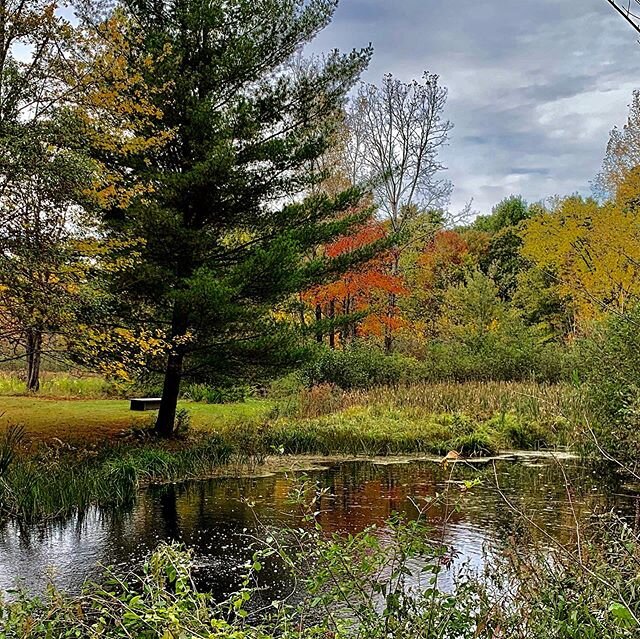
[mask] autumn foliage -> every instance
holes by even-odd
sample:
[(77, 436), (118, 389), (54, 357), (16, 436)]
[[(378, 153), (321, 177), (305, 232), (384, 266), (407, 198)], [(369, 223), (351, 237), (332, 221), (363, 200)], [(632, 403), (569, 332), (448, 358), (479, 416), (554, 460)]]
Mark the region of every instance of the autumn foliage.
[(436, 233), (432, 240), (428, 243), (418, 259), (421, 283), (425, 288), (432, 288), (444, 281), (448, 281), (454, 278), (456, 273), (462, 270), (470, 253), (470, 248), (465, 238), (458, 232), (451, 230), (443, 230)]
[[(391, 273), (391, 256), (389, 250), (345, 273), (337, 280), (312, 288), (303, 294), (303, 301), (314, 310), (317, 319), (326, 318), (333, 320), (340, 328), (340, 339), (345, 340), (358, 335), (384, 335), (385, 327), (392, 330), (397, 328), (403, 323), (398, 313), (389, 313), (388, 302), (389, 295), (401, 296), (407, 293), (402, 277)], [(321, 249), (327, 258), (335, 258), (358, 250), (384, 239), (387, 234), (386, 226), (378, 221), (370, 219), (350, 235), (341, 237)], [(335, 332), (332, 327), (329, 332), (329, 342), (334, 344)]]

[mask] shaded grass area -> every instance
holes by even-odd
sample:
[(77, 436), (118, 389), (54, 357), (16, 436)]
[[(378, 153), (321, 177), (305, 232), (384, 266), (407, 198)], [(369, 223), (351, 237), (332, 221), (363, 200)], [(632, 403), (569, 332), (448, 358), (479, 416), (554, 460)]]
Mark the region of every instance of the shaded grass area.
[[(21, 424), (25, 427), (27, 439), (34, 441), (47, 441), (55, 438), (76, 444), (99, 443), (113, 439), (129, 427), (141, 427), (152, 424), (155, 412), (133, 412), (129, 410), (129, 402), (125, 400), (80, 400), (46, 399), (30, 397), (0, 397), (0, 430), (10, 424)], [(266, 414), (273, 405), (268, 401), (248, 401), (243, 403), (233, 404), (199, 404), (188, 402), (180, 402), (180, 408), (188, 408), (194, 428), (214, 429), (233, 419), (252, 419)]]

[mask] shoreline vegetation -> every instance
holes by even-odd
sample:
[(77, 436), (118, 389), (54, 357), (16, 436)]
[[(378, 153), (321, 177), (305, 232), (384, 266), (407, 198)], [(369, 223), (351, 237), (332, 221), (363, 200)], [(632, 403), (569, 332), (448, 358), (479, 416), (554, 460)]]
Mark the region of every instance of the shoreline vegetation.
[[(0, 400), (4, 414), (0, 422), (0, 517), (32, 522), (67, 516), (93, 505), (117, 507), (134, 501), (137, 489), (149, 484), (184, 481), (228, 474), (264, 472), (293, 458), (334, 457), (367, 458), (409, 455), (441, 458), (451, 451), (468, 458), (494, 456), (505, 450), (564, 450), (575, 441), (575, 426), (581, 402), (571, 386), (492, 382), (460, 384), (446, 383), (380, 388), (369, 391), (343, 391), (329, 384), (282, 395), (227, 404), (211, 404), (182, 401), (179, 407), (180, 436), (167, 442), (151, 435), (152, 415), (129, 413), (124, 400), (86, 399), (87, 391), (73, 399), (48, 399), (3, 395)], [(102, 428), (93, 428), (98, 420)]]
[[(640, 541), (627, 524), (611, 515), (593, 519), (576, 543), (567, 544), (531, 544), (526, 552), (512, 538), (505, 540), (505, 556), (496, 558), (479, 574), (463, 566), (454, 570), (456, 588), (450, 593), (433, 586), (441, 575), (452, 572), (451, 557), (428, 516), (439, 497), (419, 507), (415, 521), (396, 516), (351, 535), (332, 534), (323, 528), (316, 517), (317, 491), (302, 481), (289, 496), (302, 512), (300, 526), (278, 530), (265, 527), (266, 539), (251, 542), (252, 558), (242, 565), (241, 587), (220, 602), (209, 592), (197, 588), (194, 553), (179, 543), (160, 543), (140, 566), (127, 571), (108, 569), (102, 583), (86, 582), (80, 594), (68, 595), (52, 586), (40, 596), (18, 589), (9, 600), (0, 599), (0, 624), (9, 639), (62, 637), (157, 638), (199, 637), (208, 639), (347, 638), (429, 637), (505, 639), (591, 637), (633, 639), (640, 624), (638, 613), (637, 563), (640, 559)], [(260, 584), (262, 568), (274, 560), (281, 566), (282, 577), (295, 583), (295, 597), (273, 593)], [(612, 550), (619, 554), (619, 561), (611, 561)], [(504, 596), (515, 591), (518, 597)]]

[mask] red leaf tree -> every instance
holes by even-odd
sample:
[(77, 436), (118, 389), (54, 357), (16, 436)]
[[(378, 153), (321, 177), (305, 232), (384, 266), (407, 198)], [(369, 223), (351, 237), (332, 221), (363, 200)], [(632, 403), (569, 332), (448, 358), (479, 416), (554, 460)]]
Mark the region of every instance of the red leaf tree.
[[(337, 341), (345, 343), (360, 335), (384, 335), (385, 327), (393, 330), (402, 324), (398, 312), (390, 313), (388, 302), (390, 294), (402, 295), (407, 293), (401, 276), (391, 273), (391, 257), (389, 251), (385, 251), (347, 272), (338, 280), (312, 288), (303, 294), (303, 301), (314, 309), (316, 320), (330, 319), (327, 337), (331, 348), (335, 347)], [(322, 248), (327, 257), (334, 258), (364, 248), (387, 237), (385, 225), (371, 218), (351, 235), (342, 237)], [(320, 330), (317, 335), (318, 341), (324, 341), (325, 336)]]

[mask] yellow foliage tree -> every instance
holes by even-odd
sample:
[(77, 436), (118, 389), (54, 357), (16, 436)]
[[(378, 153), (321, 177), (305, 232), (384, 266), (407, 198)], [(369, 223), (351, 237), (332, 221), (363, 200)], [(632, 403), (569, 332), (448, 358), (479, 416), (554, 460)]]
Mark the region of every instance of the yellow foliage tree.
[(638, 167), (640, 167), (640, 90), (636, 90), (633, 95), (627, 121), (622, 128), (615, 127), (611, 132), (601, 172), (598, 176), (597, 183), (602, 193), (612, 200), (622, 201), (637, 197), (638, 173)]
[(574, 311), (579, 322), (599, 317), (606, 312), (621, 313), (640, 296), (640, 219), (633, 210), (619, 201), (611, 201), (601, 205), (596, 200), (572, 196), (562, 200), (550, 211), (542, 212), (528, 221), (521, 233), (524, 242), (523, 255), (554, 276), (559, 294), (572, 300)]
[(151, 182), (140, 178), (141, 171), (135, 175), (125, 168), (118, 170), (118, 157), (122, 164), (135, 157), (141, 166), (148, 165), (155, 153), (172, 139), (174, 133), (162, 126), (163, 113), (155, 104), (154, 98), (169, 87), (150, 86), (146, 79), (163, 60), (163, 55), (153, 59), (148, 55), (141, 54), (140, 36), (132, 33), (129, 18), (117, 8), (107, 19), (94, 25), (85, 26), (76, 39), (67, 80), (69, 85), (81, 79), (82, 91), (74, 94), (68, 106), (81, 123), (85, 144), (93, 149), (92, 158), (96, 165), (93, 183), (87, 186), (86, 192), (100, 208), (120, 207), (125, 209), (133, 198), (154, 191)]

